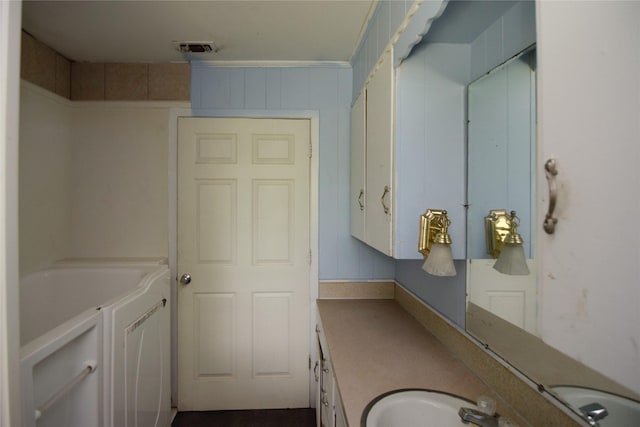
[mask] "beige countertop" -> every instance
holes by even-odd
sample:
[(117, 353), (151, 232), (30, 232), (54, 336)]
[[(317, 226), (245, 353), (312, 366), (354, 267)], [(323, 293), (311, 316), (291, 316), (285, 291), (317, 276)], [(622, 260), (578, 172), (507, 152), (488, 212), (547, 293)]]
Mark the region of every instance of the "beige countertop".
[(487, 395), (496, 399), (499, 413), (510, 417), (523, 427), (527, 425), (523, 420), (515, 416), (512, 410), (440, 342), (394, 300), (318, 300), (317, 304), (335, 376), (349, 426), (358, 427), (363, 410), (372, 399), (387, 391), (404, 388), (422, 388), (447, 392), (475, 401), (478, 396)]

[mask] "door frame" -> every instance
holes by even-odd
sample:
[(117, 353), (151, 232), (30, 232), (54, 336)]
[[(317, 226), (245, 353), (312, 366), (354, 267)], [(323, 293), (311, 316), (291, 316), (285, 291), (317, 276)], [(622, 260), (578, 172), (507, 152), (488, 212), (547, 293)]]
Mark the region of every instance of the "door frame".
[(22, 415), (20, 373), (19, 288), (18, 207), (18, 159), (20, 100), (20, 72), (22, 1), (0, 2), (0, 164), (2, 168), (0, 175), (0, 426), (21, 426)]
[[(177, 278), (177, 183), (178, 117), (237, 118), (275, 119), (308, 119), (310, 123), (310, 138), (312, 154), (310, 161), (309, 192), (309, 212), (311, 261), (309, 277), (309, 343), (310, 367), (316, 363), (316, 337), (315, 330), (316, 308), (315, 302), (318, 296), (318, 220), (319, 210), (318, 199), (319, 177), (319, 110), (235, 110), (174, 108), (169, 111), (168, 172), (168, 240), (170, 277)], [(171, 307), (171, 394), (172, 406), (177, 406), (178, 398), (177, 327), (177, 304), (173, 303)], [(309, 407), (315, 407), (316, 396), (315, 381), (313, 370), (309, 368)], [(171, 280), (171, 297), (173, 301), (177, 301), (177, 280)]]

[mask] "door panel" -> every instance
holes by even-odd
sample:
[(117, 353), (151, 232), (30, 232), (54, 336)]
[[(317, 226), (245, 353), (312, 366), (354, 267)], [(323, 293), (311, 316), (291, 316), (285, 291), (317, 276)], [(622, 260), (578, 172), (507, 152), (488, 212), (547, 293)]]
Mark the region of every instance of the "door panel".
[[(198, 221), (195, 235), (198, 247), (198, 262), (203, 263), (216, 263), (233, 264), (236, 260), (236, 214), (236, 199), (237, 193), (236, 182), (231, 180), (199, 180), (197, 184), (197, 204)], [(216, 236), (216, 240), (206, 238), (206, 236)]]
[[(233, 352), (235, 331), (233, 315), (235, 311), (233, 294), (215, 293), (198, 293), (193, 296), (195, 314), (194, 331), (198, 341), (196, 345), (198, 351), (196, 355), (196, 376), (201, 377), (233, 377), (235, 372)], [(206, 333), (200, 332), (206, 329)]]

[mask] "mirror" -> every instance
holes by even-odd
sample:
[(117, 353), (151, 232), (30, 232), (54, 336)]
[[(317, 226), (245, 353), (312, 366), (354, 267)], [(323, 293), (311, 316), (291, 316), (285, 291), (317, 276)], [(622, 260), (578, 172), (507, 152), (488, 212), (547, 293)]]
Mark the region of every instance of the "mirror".
[[(536, 284), (532, 224), (534, 216), (535, 150), (535, 49), (528, 49), (470, 84), (467, 91), (468, 101), (468, 163), (467, 200), (469, 205), (467, 219), (467, 262), (468, 298), (469, 302), (535, 335), (536, 331)], [(519, 221), (517, 231), (522, 237), (525, 256), (530, 274), (517, 276), (502, 274), (493, 268), (496, 261), (487, 242), (486, 217), (494, 210), (515, 211)]]
[[(580, 396), (604, 392), (608, 402), (615, 402), (625, 396), (634, 400), (631, 404), (640, 409), (639, 396), (592, 369), (568, 357), (543, 342), (537, 331), (538, 319), (534, 228), (542, 222), (535, 217), (536, 145), (536, 101), (535, 50), (531, 47), (468, 85), (467, 202), (469, 206), (467, 218), (467, 297), (466, 330), (512, 365), (578, 412)], [(485, 219), (489, 212), (498, 209), (517, 212), (519, 220), (518, 233), (522, 236), (524, 252), (529, 270), (528, 275), (508, 275), (500, 273), (493, 268), (496, 261), (487, 250)], [(616, 425), (614, 416), (600, 422), (601, 426)]]

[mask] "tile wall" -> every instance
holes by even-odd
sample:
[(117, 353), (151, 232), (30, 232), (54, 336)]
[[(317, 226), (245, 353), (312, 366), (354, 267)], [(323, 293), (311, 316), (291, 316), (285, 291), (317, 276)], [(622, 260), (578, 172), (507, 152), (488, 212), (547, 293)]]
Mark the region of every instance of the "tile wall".
[(23, 30), (22, 40), (21, 77), (26, 80), (65, 98), (73, 100), (112, 101), (190, 101), (190, 63), (96, 63), (74, 62), (39, 41)]

